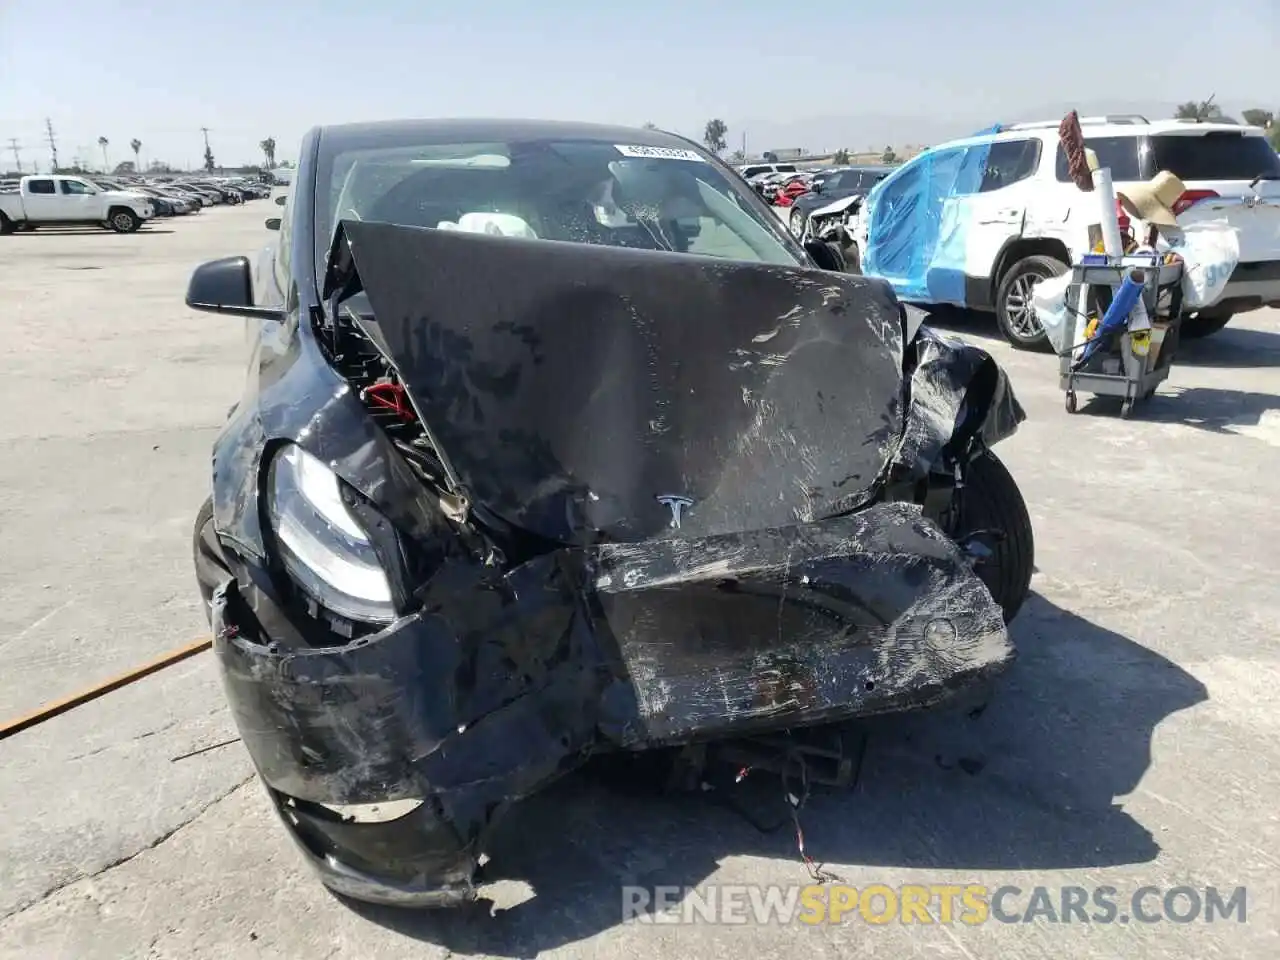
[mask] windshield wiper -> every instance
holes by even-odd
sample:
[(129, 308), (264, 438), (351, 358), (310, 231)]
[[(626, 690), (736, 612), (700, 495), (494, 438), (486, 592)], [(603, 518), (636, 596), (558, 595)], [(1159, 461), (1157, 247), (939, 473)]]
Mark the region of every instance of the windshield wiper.
[(1249, 185), (1251, 189), (1256, 186), (1259, 182), (1265, 181), (1280, 180), (1280, 173), (1276, 172), (1265, 172), (1260, 174), (1251, 181)]

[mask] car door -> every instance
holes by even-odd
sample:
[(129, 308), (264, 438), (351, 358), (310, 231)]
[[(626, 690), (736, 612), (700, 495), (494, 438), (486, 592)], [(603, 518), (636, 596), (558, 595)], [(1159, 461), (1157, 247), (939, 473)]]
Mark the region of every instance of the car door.
[(61, 211), (60, 219), (67, 221), (93, 222), (103, 219), (105, 215), (97, 189), (84, 181), (70, 178), (61, 178), (58, 182)]
[(33, 221), (55, 222), (64, 219), (55, 178), (30, 178), (24, 182), (22, 190), (22, 202), (27, 218)]
[(985, 235), (993, 232), (990, 224), (984, 222), (982, 189), (992, 152), (998, 144), (989, 140), (937, 151), (932, 162), (928, 185), (923, 196), (923, 218), (918, 230), (919, 257), (914, 267), (913, 283), (922, 289), (921, 302), (967, 306), (967, 280), (974, 248), (990, 241)]
[(956, 212), (962, 216), (965, 235), (963, 258), (957, 265), (962, 267), (966, 276), (976, 278), (990, 278), (1000, 253), (1009, 242), (1023, 235), (1029, 211), (1035, 206), (1038, 198), (1034, 176), (1040, 166), (1043, 143), (1037, 136), (1019, 139), (1001, 140), (991, 143), (985, 157), (973, 159), (981, 165), (974, 172), (981, 177), (976, 189), (963, 198)]

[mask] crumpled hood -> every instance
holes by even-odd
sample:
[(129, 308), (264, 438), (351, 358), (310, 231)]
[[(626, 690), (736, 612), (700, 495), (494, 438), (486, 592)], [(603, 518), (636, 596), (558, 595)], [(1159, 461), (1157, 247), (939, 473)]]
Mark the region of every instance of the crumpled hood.
[[(373, 312), (361, 325), (396, 368), (451, 473), (468, 496), (508, 522), (559, 542), (637, 541), (659, 536), (708, 536), (809, 521), (850, 509), (866, 499), (903, 434), (902, 313), (884, 282), (810, 269), (572, 243), (521, 240), (345, 220), (341, 229)], [(684, 498), (676, 531), (671, 498)]]

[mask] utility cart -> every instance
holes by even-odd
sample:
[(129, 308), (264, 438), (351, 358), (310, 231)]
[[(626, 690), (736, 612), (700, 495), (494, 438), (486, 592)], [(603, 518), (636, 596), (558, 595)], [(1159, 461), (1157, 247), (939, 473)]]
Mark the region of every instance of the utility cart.
[[(1075, 413), (1078, 407), (1077, 392), (1122, 398), (1121, 417), (1130, 418), (1135, 401), (1149, 399), (1169, 374), (1178, 347), (1182, 315), (1182, 260), (1166, 261), (1164, 255), (1140, 254), (1104, 263), (1083, 263), (1075, 265), (1067, 297), (1068, 317), (1074, 317), (1075, 329), (1071, 349), (1060, 358), (1060, 387), (1064, 390), (1066, 412)], [(1091, 307), (1100, 318), (1111, 301), (1112, 293), (1135, 268), (1145, 272), (1141, 300), (1151, 321), (1150, 347), (1146, 355), (1136, 352), (1128, 329), (1114, 336), (1112, 343), (1095, 352), (1082, 364), (1078, 364), (1087, 344), (1086, 333)]]

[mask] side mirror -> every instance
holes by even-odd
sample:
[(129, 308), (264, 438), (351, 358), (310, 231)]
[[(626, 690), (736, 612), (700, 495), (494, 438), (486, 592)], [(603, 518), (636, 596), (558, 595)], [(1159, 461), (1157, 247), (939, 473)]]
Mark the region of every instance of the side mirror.
[(277, 231), (281, 229), (282, 219), (278, 217), (274, 217), (265, 219), (265, 225), (268, 230)]
[(804, 248), (810, 257), (819, 269), (835, 272), (847, 272), (847, 263), (841, 250), (833, 244), (820, 240), (815, 239), (804, 242)]
[(823, 184), (819, 181), (813, 181), (809, 186), (809, 191), (815, 193), (819, 193), (823, 192)]
[(276, 205), (283, 207), (287, 202), (287, 194), (281, 194), (275, 198)]
[(194, 270), (189, 281), (185, 302), (189, 308), (202, 311), (263, 319), (279, 320), (284, 316), (284, 310), (253, 306), (250, 262), (246, 256), (236, 256), (205, 262)]

